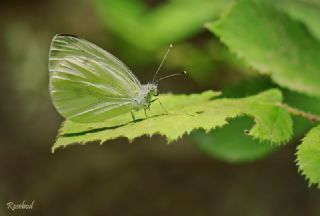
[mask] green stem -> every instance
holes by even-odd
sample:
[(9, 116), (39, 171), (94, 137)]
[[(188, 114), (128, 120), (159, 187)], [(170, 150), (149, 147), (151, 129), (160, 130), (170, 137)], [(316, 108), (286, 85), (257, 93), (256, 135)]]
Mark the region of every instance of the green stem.
[(298, 109), (282, 103), (283, 104), (279, 104), (279, 106), (287, 110), (290, 114), (302, 117), (307, 119), (312, 122), (320, 122), (320, 116), (308, 113)]

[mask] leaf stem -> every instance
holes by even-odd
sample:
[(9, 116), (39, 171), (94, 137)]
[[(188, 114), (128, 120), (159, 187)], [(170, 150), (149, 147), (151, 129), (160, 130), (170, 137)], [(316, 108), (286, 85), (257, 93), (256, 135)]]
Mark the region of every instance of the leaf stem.
[(305, 112), (296, 108), (292, 107), (287, 104), (282, 103), (280, 104), (279, 105), (279, 106), (287, 110), (290, 114), (302, 117), (307, 119), (312, 122), (320, 122), (320, 116)]

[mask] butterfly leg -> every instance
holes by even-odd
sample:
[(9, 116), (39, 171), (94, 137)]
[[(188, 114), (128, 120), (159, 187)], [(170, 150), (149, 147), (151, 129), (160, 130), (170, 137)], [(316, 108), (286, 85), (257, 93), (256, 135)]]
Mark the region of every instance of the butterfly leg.
[(160, 100), (161, 99), (158, 100), (161, 107), (165, 112), (167, 114), (169, 114), (169, 112), (165, 109)]
[(153, 99), (149, 105), (149, 111), (150, 109), (150, 104), (157, 100), (158, 100), (159, 103), (161, 107), (165, 112), (166, 114), (170, 114), (169, 113), (164, 107), (161, 102), (159, 98), (154, 98), (156, 99)]
[(135, 118), (133, 111), (131, 111), (131, 113), (133, 121), (134, 123), (136, 121)]
[[(144, 111), (146, 118), (148, 118), (148, 116), (146, 111), (148, 109), (148, 107), (147, 108), (144, 108)], [(150, 109), (150, 108), (149, 109)]]

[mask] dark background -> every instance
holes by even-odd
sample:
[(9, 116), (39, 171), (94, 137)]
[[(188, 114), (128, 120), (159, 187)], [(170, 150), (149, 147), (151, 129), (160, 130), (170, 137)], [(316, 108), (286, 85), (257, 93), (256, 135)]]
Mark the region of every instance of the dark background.
[[(84, 146), (78, 145), (57, 150), (54, 155), (50, 152), (62, 119), (52, 105), (48, 91), (48, 51), (52, 37), (57, 33), (69, 33), (79, 35), (114, 53), (130, 67), (144, 84), (151, 79), (168, 44), (162, 44), (152, 49), (147, 50), (131, 44), (116, 33), (101, 19), (94, 1), (85, 0), (55, 1), (41, 0), (23, 1), (14, 0), (1, 3), (0, 12), (1, 37), (0, 46), (0, 183), (0, 215), (26, 214), (31, 215), (201, 215), (320, 215), (320, 193), (315, 187), (309, 188), (306, 180), (298, 172), (295, 162), (295, 150), (301, 136), (298, 136), (288, 144), (257, 160), (243, 161), (239, 163), (230, 163), (210, 156), (199, 149), (197, 139), (184, 138), (170, 145), (161, 136), (137, 138), (131, 145), (125, 138), (111, 141), (101, 146), (95, 143), (91, 143)], [(206, 89), (222, 90), (226, 89), (230, 96), (238, 96), (239, 92), (231, 90), (230, 86), (240, 86), (249, 80), (255, 80), (259, 87), (248, 88), (244, 95), (274, 86), (267, 77), (258, 78), (255, 72), (243, 68), (211, 34), (200, 25), (198, 30), (190, 33), (186, 36), (172, 41), (175, 46), (161, 75), (191, 69), (189, 77), (176, 77), (163, 82), (160, 87), (161, 92), (185, 93), (200, 92)], [(7, 209), (6, 202), (20, 203), (24, 200), (28, 202), (35, 200), (34, 209), (12, 211)], [(150, 11), (167, 2), (150, 0), (144, 2)], [(197, 64), (191, 65), (193, 58)], [(142, 42), (144, 38), (136, 38)], [(236, 135), (233, 142), (237, 142)]]

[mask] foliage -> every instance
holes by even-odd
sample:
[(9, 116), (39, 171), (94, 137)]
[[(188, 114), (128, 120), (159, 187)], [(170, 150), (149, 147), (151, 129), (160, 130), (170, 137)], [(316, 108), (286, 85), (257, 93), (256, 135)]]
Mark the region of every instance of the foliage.
[(219, 159), (234, 163), (246, 162), (255, 160), (264, 157), (269, 154), (275, 150), (277, 146), (273, 145), (270, 145), (270, 142), (264, 141), (260, 141), (251, 137), (246, 135), (246, 131), (251, 127), (253, 123), (251, 119), (242, 117), (233, 120), (229, 122), (229, 124), (221, 128), (217, 128), (216, 130), (212, 131), (208, 134), (197, 132), (192, 137), (197, 143), (200, 149), (212, 156)]
[[(227, 11), (221, 19), (207, 24), (207, 27), (216, 35), (228, 46), (230, 50), (259, 72), (268, 75), (277, 83), (292, 90), (304, 93), (313, 96), (320, 96), (320, 61), (320, 44), (318, 40), (319, 36), (319, 26), (317, 20), (319, 13), (319, 8), (313, 7), (307, 3), (291, 1), (282, 1), (276, 6), (282, 10), (278, 10), (262, 1), (240, 1)], [(310, 180), (310, 184), (320, 184), (319, 173), (317, 167), (319, 157), (319, 153), (315, 151), (319, 145), (319, 140), (317, 140), (317, 127), (307, 135), (302, 144), (298, 148), (298, 162), (299, 168), (306, 177)], [(316, 111), (316, 99), (310, 100), (301, 96), (297, 96), (293, 97), (295, 101), (300, 101), (297, 105), (307, 110), (314, 106)], [(296, 131), (304, 131), (306, 124), (298, 119), (297, 122)], [(306, 31), (306, 27), (298, 21), (302, 22), (307, 26), (310, 31)]]
[(282, 1), (277, 4), (276, 5), (281, 9), (285, 11), (293, 18), (302, 22), (306, 25), (310, 31), (319, 41), (320, 39), (320, 24), (319, 22), (320, 18), (320, 14), (319, 12), (320, 8), (320, 4), (303, 2), (304, 1), (297, 1), (285, 0), (287, 1)]
[(311, 95), (320, 96), (320, 61), (320, 44), (305, 28), (302, 24), (294, 20), (270, 6), (266, 4), (249, 1), (241, 1), (233, 6), (230, 11), (217, 21), (207, 24), (207, 27), (215, 34), (238, 56), (243, 59), (251, 66), (262, 73), (270, 75), (273, 80), (279, 84), (290, 89)]
[(297, 157), (297, 162), (299, 169), (302, 173), (308, 179), (310, 184), (317, 184), (318, 187), (320, 187), (320, 171), (319, 173), (320, 167), (320, 125), (317, 125), (319, 126), (313, 128), (303, 139), (302, 143), (298, 146)]
[(99, 140), (103, 142), (120, 137), (127, 137), (130, 141), (138, 137), (145, 135), (151, 136), (157, 134), (165, 136), (169, 143), (196, 129), (202, 128), (207, 132), (215, 128), (224, 126), (229, 118), (234, 118), (238, 116), (247, 115), (254, 118), (255, 124), (247, 133), (254, 138), (276, 144), (284, 143), (289, 140), (292, 134), (292, 124), (291, 119), (287, 111), (278, 106), (282, 99), (282, 95), (279, 91), (274, 89), (261, 93), (257, 95), (241, 99), (220, 99), (210, 100), (214, 97), (220, 94), (216, 92), (208, 91), (201, 94), (183, 95), (165, 95), (161, 96), (161, 101), (170, 113), (166, 115), (159, 105), (153, 104), (148, 118), (143, 118), (143, 111), (138, 112), (139, 120), (133, 123), (129, 114), (113, 118), (104, 122), (96, 123), (84, 124), (72, 122), (67, 120), (63, 125), (60, 131), (60, 135), (52, 148), (53, 152), (56, 148), (63, 146), (67, 146), (74, 143), (84, 143)]
[[(125, 49), (125, 53), (132, 54), (139, 61), (164, 45), (190, 38), (202, 30), (203, 22), (212, 21), (205, 25), (221, 42), (214, 40), (209, 42), (204, 40), (195, 47), (193, 43), (185, 42), (178, 45), (172, 59), (168, 61), (168, 65), (176, 69), (183, 65), (191, 71), (190, 76), (200, 84), (209, 86), (212, 80), (222, 80), (216, 72), (230, 67), (243, 73), (247, 76), (252, 76), (255, 72), (269, 76), (275, 83), (262, 84), (258, 82), (253, 85), (259, 88), (255, 93), (271, 87), (279, 88), (285, 95), (285, 102), (303, 110), (298, 110), (282, 103), (282, 93), (278, 90), (265, 91), (254, 96), (247, 97), (250, 92), (248, 86), (242, 82), (242, 98), (218, 98), (218, 92), (206, 91), (201, 94), (183, 95), (161, 95), (161, 101), (170, 112), (166, 115), (158, 103), (153, 103), (147, 119), (141, 110), (137, 113), (138, 121), (132, 123), (130, 113), (98, 123), (82, 124), (66, 120), (60, 129), (60, 133), (52, 150), (76, 143), (84, 144), (93, 141), (105, 142), (120, 137), (126, 137), (131, 141), (137, 137), (159, 135), (165, 136), (169, 143), (195, 130), (191, 137), (202, 150), (215, 157), (232, 162), (239, 162), (255, 160), (272, 152), (278, 146), (272, 144), (286, 143), (290, 138), (297, 138), (312, 126), (309, 121), (294, 116), (294, 126), (288, 113), (308, 118), (308, 114), (302, 111), (320, 114), (318, 105), (320, 93), (320, 48), (319, 4), (315, 1), (291, 1), (287, 0), (275, 1), (256, 0), (224, 1), (202, 1), (177, 0), (155, 5), (151, 8), (141, 0), (128, 1), (96, 0), (96, 8), (106, 27), (124, 41), (146, 51), (140, 53), (135, 49), (129, 50)], [(312, 183), (320, 184), (316, 161), (320, 157), (315, 150), (319, 144), (315, 134), (318, 127), (311, 130), (298, 148), (298, 164), (301, 171)], [(251, 126), (253, 121), (255, 125), (245, 133)], [(206, 133), (196, 129), (204, 129)]]
[(218, 0), (212, 1), (203, 0), (195, 1), (186, 0), (172, 1), (157, 6), (151, 10), (140, 0), (124, 0), (120, 1), (108, 0), (96, 0), (97, 9), (102, 19), (111, 30), (125, 40), (141, 48), (148, 49), (155, 49), (168, 44), (195, 34), (201, 30), (203, 23), (215, 18), (226, 5), (227, 1)]

